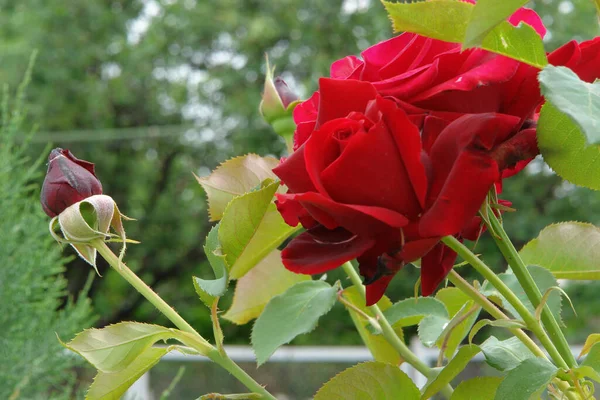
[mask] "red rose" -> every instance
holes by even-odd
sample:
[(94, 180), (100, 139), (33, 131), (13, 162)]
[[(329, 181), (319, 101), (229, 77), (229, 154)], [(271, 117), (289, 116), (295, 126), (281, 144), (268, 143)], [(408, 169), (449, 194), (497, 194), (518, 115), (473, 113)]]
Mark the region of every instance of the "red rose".
[(519, 118), (492, 113), (469, 115), (459, 118), (440, 131), (432, 145), (422, 143), (422, 134), (403, 109), (394, 102), (379, 95), (373, 84), (354, 80), (336, 80), (323, 78), (320, 82), (317, 120), (312, 123), (313, 128), (299, 148), (277, 167), (274, 171), (288, 187), (288, 194), (278, 195), (278, 207), (288, 225), (297, 225), (300, 221), (307, 230), (290, 242), (282, 254), (284, 265), (294, 272), (313, 274), (336, 268), (345, 261), (358, 258), (362, 273), (367, 279), (367, 302), (372, 305), (380, 298), (392, 277), (406, 263), (422, 258), (422, 282), (424, 295), (430, 294), (450, 270), (456, 255), (438, 243), (441, 236), (460, 233), (463, 229), (473, 232), (472, 222), (491, 186), (499, 179), (504, 160), (515, 153), (509, 149), (499, 155), (498, 150), (521, 123)]
[[(289, 188), (288, 194), (279, 196), (278, 207), (287, 223), (293, 225), (300, 223), (308, 230), (292, 241), (283, 252), (283, 262), (289, 270), (304, 273), (320, 273), (356, 257), (367, 283), (367, 303), (372, 304), (380, 298), (395, 272), (408, 262), (421, 257), (422, 294), (429, 296), (452, 268), (456, 254), (438, 241), (445, 234), (475, 240), (483, 230), (477, 213), (493, 184), (500, 192), (502, 179), (515, 174), (539, 153), (535, 136), (536, 111), (543, 102), (537, 80), (539, 69), (477, 48), (461, 52), (459, 45), (406, 33), (367, 49), (361, 59), (351, 56), (335, 62), (331, 69), (332, 79), (321, 79), (319, 91), (295, 108), (294, 153), (274, 171)], [(592, 81), (600, 69), (600, 40), (579, 44), (571, 42), (548, 56), (551, 64), (571, 67), (583, 80)], [(508, 20), (513, 24), (528, 23), (543, 37), (545, 29), (539, 17), (532, 10), (520, 9)], [(395, 147), (382, 146), (384, 135), (370, 134), (373, 129), (380, 134), (382, 130), (394, 139)]]
[(102, 187), (100, 182), (96, 176), (94, 170), (94, 164), (87, 161), (77, 159), (67, 150), (56, 148), (50, 152), (47, 173), (42, 186), (41, 195), (41, 204), (46, 214), (51, 217), (54, 217), (73, 204), (85, 199), (93, 195), (102, 194)]

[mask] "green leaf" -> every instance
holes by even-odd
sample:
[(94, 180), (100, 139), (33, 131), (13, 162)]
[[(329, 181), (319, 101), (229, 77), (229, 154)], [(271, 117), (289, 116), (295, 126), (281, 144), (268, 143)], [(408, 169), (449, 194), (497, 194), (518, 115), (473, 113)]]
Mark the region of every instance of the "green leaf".
[[(351, 308), (346, 307), (364, 343), (368, 347), (376, 361), (397, 365), (401, 363), (402, 359), (398, 353), (387, 341), (382, 335), (376, 335), (369, 330), (370, 325), (365, 317), (360, 315)], [(343, 291), (344, 298), (357, 308), (366, 314), (374, 318), (375, 316), (365, 304), (364, 298), (353, 285)], [(384, 312), (392, 306), (391, 301), (384, 295), (376, 305)], [(403, 338), (403, 332), (401, 327), (394, 326), (394, 329), (401, 339)]]
[[(457, 43), (464, 43), (466, 36), (468, 23), (475, 6), (469, 3), (452, 0), (428, 0), (430, 1), (406, 4), (382, 1), (393, 23), (395, 32), (406, 31), (437, 39)], [(531, 26), (524, 24), (514, 27), (510, 23), (503, 21), (492, 29), (481, 41), (481, 48), (496, 53), (504, 55), (542, 69), (548, 63), (541, 37), (537, 33)]]
[(587, 146), (585, 137), (575, 122), (549, 102), (546, 102), (541, 111), (537, 127), (537, 135), (538, 145), (545, 162), (560, 176), (574, 184), (596, 190), (600, 190), (600, 148), (596, 146)]
[(494, 368), (501, 371), (508, 371), (518, 366), (524, 360), (535, 357), (531, 352), (518, 338), (514, 337), (504, 340), (499, 340), (495, 337), (491, 336), (479, 346), (480, 347), (485, 356), (487, 363)]
[(542, 93), (549, 102), (573, 121), (584, 135), (587, 145), (600, 144), (600, 82), (590, 83), (581, 80), (573, 71), (566, 67), (556, 67), (548, 64), (540, 73), (538, 77)]
[[(79, 354), (100, 371), (109, 373), (121, 371), (126, 368), (148, 349), (158, 341), (164, 341), (173, 338), (187, 345), (193, 341), (195, 347), (200, 344), (198, 340), (185, 332), (156, 325), (133, 322), (122, 322), (99, 329), (88, 329), (78, 334), (75, 338), (64, 346)], [(211, 349), (210, 345), (202, 339), (202, 343), (206, 345), (206, 351)]]
[(532, 396), (540, 394), (557, 374), (558, 368), (548, 361), (541, 358), (528, 358), (522, 362), (516, 367), (509, 371), (505, 378), (498, 387), (495, 397), (496, 400), (503, 400), (507, 399), (516, 400), (529, 400)]
[(600, 373), (600, 343), (595, 343), (591, 348), (585, 359), (581, 365), (586, 366), (592, 367), (595, 370)]
[(432, 315), (449, 318), (449, 316), (445, 306), (440, 300), (430, 297), (420, 297), (418, 298), (411, 298), (400, 301), (394, 304), (385, 311), (384, 314), (389, 322), (390, 324), (404, 327), (418, 324), (425, 316)]
[(78, 334), (75, 338), (65, 345), (69, 349), (79, 354), (99, 370), (103, 372), (117, 372), (125, 368), (155, 343), (160, 340), (166, 340), (174, 336), (172, 330), (161, 326), (131, 322), (123, 322), (100, 329), (88, 329)]
[(207, 258), (213, 270), (215, 276), (215, 280), (207, 280), (193, 277), (193, 281), (194, 287), (197, 293), (206, 306), (211, 307), (216, 297), (222, 296), (227, 290), (228, 283), (227, 268), (225, 257), (222, 253), (218, 237), (219, 223), (212, 228), (207, 236), (205, 244), (203, 248)]
[(457, 386), (450, 399), (451, 400), (489, 400), (494, 398), (496, 391), (502, 380), (500, 377), (477, 377), (462, 382)]
[(249, 154), (227, 160), (218, 167), (207, 177), (198, 177), (194, 175), (198, 182), (206, 192), (208, 199), (210, 221), (216, 221), (221, 219), (224, 212), (230, 201), (234, 198), (249, 192), (260, 184), (264, 180), (269, 178), (273, 179), (277, 178), (271, 170), (278, 165), (278, 159), (271, 157), (261, 157), (255, 154)]
[(259, 316), (268, 302), (274, 297), (284, 292), (297, 283), (303, 281), (312, 280), (309, 275), (298, 274), (288, 271), (281, 262), (281, 252), (275, 249), (262, 260), (257, 265), (241, 278), (237, 282), (231, 307), (222, 317), (237, 324), (245, 324), (251, 320)]
[(447, 341), (445, 353), (446, 357), (451, 357), (455, 353), (457, 348), (470, 331), (478, 316), (481, 308), (479, 307), (460, 323), (455, 326), (456, 321), (471, 309), (475, 305), (474, 301), (458, 288), (452, 287), (439, 290), (435, 297), (445, 305), (451, 319), (449, 325), (445, 327), (437, 343), (440, 348), (449, 328), (451, 328), (449, 340)]
[(592, 334), (587, 337), (584, 345), (579, 356), (579, 358), (587, 354), (590, 350), (596, 343), (600, 342), (600, 334)]
[(366, 362), (354, 366), (345, 370), (334, 377), (322, 386), (316, 394), (313, 400), (388, 400), (393, 399), (412, 400), (416, 400), (420, 398), (418, 389), (409, 377), (396, 366), (379, 362)]
[(285, 223), (272, 201), (273, 197), (279, 186), (279, 182), (272, 182), (266, 181), (261, 189), (237, 197), (230, 202), (225, 211), (219, 227), (218, 236), (227, 263), (230, 267), (230, 274), (233, 279), (239, 279), (295, 231), (300, 228), (291, 227)]
[(528, 328), (524, 322), (516, 320), (499, 320), (481, 319), (474, 325), (469, 334), (469, 342), (472, 342), (473, 338), (479, 331), (481, 329), (485, 326), (489, 325), (495, 327), (499, 327), (508, 329), (517, 328)]
[(319, 318), (330, 310), (336, 301), (336, 296), (338, 288), (323, 281), (307, 281), (298, 283), (290, 288), (282, 294), (272, 298), (254, 324), (251, 336), (252, 345), (257, 358), (258, 365), (263, 364), (278, 347), (289, 342), (298, 335), (312, 331), (316, 326)]
[(422, 319), (419, 324), (418, 329), (418, 334), (419, 338), (423, 344), (428, 347), (434, 346), (438, 341), (444, 329), (449, 323), (449, 318), (433, 315), (429, 315)]
[(590, 224), (578, 222), (564, 222), (557, 224), (549, 225), (540, 232), (539, 236), (526, 244), (519, 253), (525, 263), (531, 265), (538, 265), (547, 269), (558, 279), (591, 280), (600, 280), (600, 266), (597, 261), (600, 257), (600, 229)]
[[(558, 285), (555, 277), (546, 269), (533, 264), (527, 267), (541, 293), (545, 293), (550, 288)], [(515, 275), (511, 272), (498, 274), (498, 276), (516, 295), (531, 313), (535, 314), (535, 309), (523, 289), (520, 285)], [(482, 293), (487, 296), (497, 296), (502, 302), (502, 306), (516, 318), (521, 318), (513, 306), (486, 281), (482, 288)], [(554, 291), (548, 295), (547, 305), (554, 316), (559, 323), (561, 322), (561, 306), (562, 300), (559, 292)]]
[(469, 362), (480, 350), (479, 346), (473, 345), (468, 345), (460, 348), (456, 354), (445, 367), (441, 369), (439, 373), (429, 381), (423, 389), (423, 393), (420, 399), (428, 399), (430, 398), (441, 390), (448, 384), (460, 373), (461, 373)]
[(129, 387), (139, 379), (142, 375), (148, 371), (169, 351), (169, 347), (149, 347), (122, 371), (110, 373), (99, 371), (96, 376), (86, 395), (86, 400), (119, 400), (125, 393)]
[(501, 1), (493, 0), (478, 0), (474, 7), (469, 19), (463, 44), (466, 47), (474, 47), (480, 45), (485, 37), (498, 25), (507, 20), (513, 13), (526, 4), (529, 0), (505, 0)]

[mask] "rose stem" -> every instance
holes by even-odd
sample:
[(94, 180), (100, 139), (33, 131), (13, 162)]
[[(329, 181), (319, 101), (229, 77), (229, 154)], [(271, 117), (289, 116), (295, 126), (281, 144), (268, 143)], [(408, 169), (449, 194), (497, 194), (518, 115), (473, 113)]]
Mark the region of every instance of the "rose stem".
[[(374, 312), (381, 327), (384, 338), (390, 343), (403, 359), (428, 378), (430, 378), (435, 375), (433, 369), (420, 360), (398, 336), (378, 306), (376, 304), (369, 307), (370, 310)], [(350, 262), (345, 262), (342, 267), (350, 279), (361, 295), (363, 299), (366, 299), (366, 292), (361, 279), (357, 272)], [(450, 398), (453, 391), (451, 385), (447, 385), (441, 390), (445, 397)]]
[(494, 286), (515, 309), (529, 328), (538, 338), (551, 357), (558, 367), (567, 369), (568, 367), (561, 355), (557, 350), (539, 322), (529, 311), (520, 300), (490, 268), (465, 246), (453, 236), (446, 236), (441, 239), (446, 245), (457, 253)]
[[(454, 286), (458, 288), (470, 297), (477, 303), (487, 312), (497, 320), (507, 320), (510, 318), (499, 309), (485, 296), (463, 278), (453, 269), (449, 274), (447, 278)], [(509, 331), (515, 335), (536, 357), (547, 359), (546, 355), (537, 345), (522, 329), (516, 328), (509, 328)], [(555, 383), (569, 399), (576, 399), (578, 398), (574, 393), (567, 391), (570, 387), (567, 382), (557, 379)]]
[[(502, 225), (498, 220), (492, 211), (489, 215), (489, 220), (491, 224), (491, 229), (498, 234), (493, 236), (497, 245), (508, 263), (533, 306), (537, 308), (540, 304), (542, 296), (531, 275), (508, 236)], [(550, 338), (570, 368), (576, 367), (577, 363), (570, 349), (569, 345), (554, 316), (547, 305), (543, 306), (541, 318)]]
[[(176, 326), (181, 330), (193, 335), (203, 345), (196, 349), (229, 372), (250, 390), (255, 393), (262, 395), (265, 399), (276, 400), (276, 398), (272, 395), (226, 355), (221, 353), (208, 342), (170, 306), (155, 292), (148, 286), (116, 256), (103, 240), (97, 239), (90, 243), (119, 275), (120, 275), (172, 322)], [(209, 351), (205, 351), (208, 346)]]

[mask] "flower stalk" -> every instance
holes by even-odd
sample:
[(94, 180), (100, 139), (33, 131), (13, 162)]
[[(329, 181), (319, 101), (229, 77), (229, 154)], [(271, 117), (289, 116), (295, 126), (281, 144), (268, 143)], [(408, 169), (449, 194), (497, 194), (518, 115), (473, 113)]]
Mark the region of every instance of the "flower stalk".
[[(432, 378), (435, 374), (434, 370), (428, 366), (415, 355), (410, 349), (398, 336), (381, 310), (375, 303), (368, 308), (373, 311), (381, 327), (383, 336), (401, 356), (403, 360), (411, 365), (421, 373), (428, 378)], [(353, 284), (358, 290), (364, 299), (366, 293), (361, 279), (357, 272), (350, 262), (346, 262), (341, 266), (350, 279)], [(453, 392), (451, 385), (447, 385), (442, 390), (442, 394), (449, 399)]]
[[(489, 217), (491, 228), (498, 235), (493, 237), (498, 247), (511, 268), (516, 278), (534, 307), (537, 308), (541, 302), (542, 295), (528, 270), (508, 236), (502, 225), (492, 212)], [(566, 363), (569, 368), (577, 367), (577, 363), (572, 353), (564, 335), (548, 306), (544, 305), (542, 310), (541, 319), (548, 333), (550, 339)]]
[(550, 339), (540, 323), (535, 318), (520, 300), (492, 270), (464, 245), (453, 236), (446, 236), (441, 239), (445, 244), (459, 255), (472, 266), (500, 292), (504, 297), (515, 309), (528, 327), (536, 336), (540, 341), (554, 362), (559, 368), (568, 369), (567, 364)]
[(115, 271), (129, 283), (164, 315), (179, 329), (191, 334), (195, 339), (194, 348), (225, 369), (230, 373), (250, 390), (254, 393), (262, 395), (264, 399), (275, 400), (277, 399), (258, 383), (240, 367), (236, 363), (230, 359), (224, 351), (220, 351), (209, 343), (170, 306), (155, 292), (147, 285), (117, 257), (102, 239), (96, 239), (90, 242), (90, 243)]

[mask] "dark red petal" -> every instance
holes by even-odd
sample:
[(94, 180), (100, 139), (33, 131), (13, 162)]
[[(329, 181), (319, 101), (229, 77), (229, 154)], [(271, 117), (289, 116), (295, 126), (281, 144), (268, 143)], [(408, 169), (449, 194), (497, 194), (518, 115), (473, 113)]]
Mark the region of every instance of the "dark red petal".
[(288, 157), (276, 167), (272, 170), (282, 181), (288, 188), (290, 192), (294, 193), (310, 191), (314, 191), (316, 190), (306, 170), (305, 158), (304, 154), (305, 146), (302, 146)]
[(318, 109), (320, 100), (319, 92), (314, 92), (310, 98), (303, 102), (299, 104), (294, 108), (293, 115), (294, 120), (297, 125), (305, 122), (316, 121), (318, 113)]
[(330, 77), (334, 79), (359, 79), (364, 63), (362, 60), (355, 56), (348, 56), (335, 62), (331, 65), (330, 72)]
[(438, 243), (440, 239), (438, 236), (434, 238), (429, 238), (414, 240), (406, 243), (397, 257), (401, 259), (405, 262), (411, 262), (423, 257), (426, 254)]
[(543, 23), (540, 17), (534, 10), (527, 8), (520, 8), (514, 13), (512, 15), (508, 20), (513, 26), (518, 26), (520, 22), (524, 22), (534, 28), (537, 33), (543, 38), (546, 33), (546, 28)]
[(356, 234), (372, 237), (384, 232), (388, 232), (390, 228), (398, 228), (406, 225), (408, 221), (404, 216), (392, 210), (378, 207), (343, 204), (338, 203), (320, 194), (312, 192), (311, 193), (279, 195), (294, 199), (300, 202), (316, 220), (331, 230), (340, 226)]
[[(395, 142), (405, 169), (421, 208), (425, 208), (425, 199), (428, 186), (428, 182), (425, 168), (421, 160), (421, 136), (418, 128), (411, 121), (407, 115), (403, 110), (397, 108), (393, 102), (379, 97), (377, 103), (383, 114), (383, 118), (389, 131), (392, 135)], [(409, 191), (404, 195), (408, 197)]]
[(444, 279), (451, 270), (456, 259), (457, 254), (442, 243), (438, 243), (430, 252), (421, 259), (421, 290), (423, 296), (429, 296), (435, 291), (437, 287)]
[(376, 304), (383, 296), (389, 284), (395, 275), (385, 275), (380, 278), (374, 282), (366, 286), (366, 306), (370, 306)]
[(66, 149), (61, 152), (66, 156), (66, 157), (72, 161), (90, 172), (92, 175), (96, 176), (95, 173), (94, 163), (89, 162), (84, 160), (81, 160), (77, 158), (67, 149)]
[(338, 118), (344, 118), (351, 112), (363, 112), (366, 108), (368, 102), (376, 97), (377, 93), (373, 85), (367, 82), (352, 80), (338, 80), (326, 78), (320, 78), (319, 83), (320, 101), (316, 128), (318, 128), (326, 122)]
[[(322, 172), (321, 176), (323, 184), (332, 199), (342, 203), (375, 206), (394, 210), (408, 217), (415, 217), (421, 210), (413, 188), (392, 135), (383, 122), (379, 122), (368, 132), (359, 132), (352, 137), (340, 157), (338, 158)], [(413, 124), (408, 123), (412, 129), (416, 129)]]
[(423, 216), (420, 223), (419, 231), (425, 237), (450, 235), (458, 233), (472, 217), (476, 215), (492, 185), (499, 179), (500, 175), (496, 162), (486, 155), (480, 152), (468, 151), (463, 151), (456, 161), (440, 193), (429, 210)]
[(345, 240), (335, 243), (318, 241), (315, 237), (308, 232), (304, 232), (292, 240), (282, 252), (282, 259), (283, 263), (288, 270), (298, 273), (307, 274), (318, 274), (336, 268), (345, 262), (354, 259), (370, 248), (375, 243), (374, 240), (358, 236), (350, 236)]

